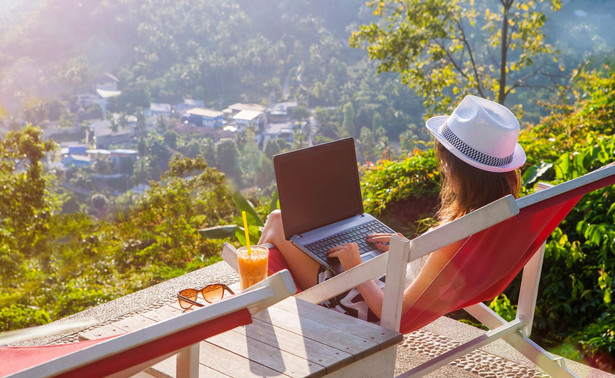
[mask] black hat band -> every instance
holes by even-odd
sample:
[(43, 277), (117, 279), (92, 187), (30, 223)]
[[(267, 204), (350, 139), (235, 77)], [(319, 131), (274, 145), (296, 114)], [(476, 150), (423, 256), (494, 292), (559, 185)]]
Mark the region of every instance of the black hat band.
[(446, 123), (444, 123), (440, 130), (444, 138), (453, 146), (467, 157), (485, 165), (499, 167), (511, 163), (513, 158), (513, 154), (506, 157), (500, 158), (488, 155), (476, 150), (457, 137), (450, 129)]

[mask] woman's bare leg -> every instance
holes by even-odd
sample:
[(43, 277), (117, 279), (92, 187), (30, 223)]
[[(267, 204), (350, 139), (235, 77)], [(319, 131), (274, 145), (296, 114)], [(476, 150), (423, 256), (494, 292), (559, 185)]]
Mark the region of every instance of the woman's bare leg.
[(281, 215), (280, 210), (275, 210), (269, 216), (267, 220), (258, 244), (273, 243), (282, 254), (288, 265), (293, 278), (298, 282), (302, 289), (306, 289), (317, 284), (317, 276), (319, 264), (296, 247), (289, 241), (285, 239)]

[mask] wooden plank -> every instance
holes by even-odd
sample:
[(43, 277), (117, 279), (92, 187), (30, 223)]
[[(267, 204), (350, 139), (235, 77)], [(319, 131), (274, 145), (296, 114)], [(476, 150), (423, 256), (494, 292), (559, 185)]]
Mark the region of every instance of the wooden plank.
[[(161, 378), (168, 378), (176, 377), (176, 356), (167, 359), (156, 364), (145, 370), (145, 372), (153, 376)], [(229, 377), (229, 376), (219, 372), (204, 365), (200, 363), (199, 368), (199, 377), (225, 378)]]
[(258, 377), (287, 375), (282, 374), (263, 365), (227, 350), (219, 347), (208, 342), (200, 342), (200, 362), (210, 368), (233, 377)]
[[(355, 360), (360, 359), (381, 349), (379, 344), (364, 337), (349, 333), (342, 327), (327, 325), (304, 316), (306, 312), (313, 310), (316, 305), (310, 304), (312, 308), (307, 308), (301, 315), (283, 310), (275, 307), (268, 309), (271, 323), (278, 327), (282, 328), (295, 333), (300, 337), (310, 339), (340, 350), (352, 355)], [(269, 320), (260, 313), (254, 317), (264, 321)]]
[(267, 322), (260, 319), (254, 319), (253, 323), (244, 327), (239, 327), (233, 330), (248, 337), (259, 340), (267, 344), (323, 366), (326, 366), (328, 371), (336, 369), (352, 362), (354, 359), (352, 355), (309, 338), (305, 338), (298, 334), (279, 327), (272, 326), (271, 321)]
[(179, 306), (175, 307), (168, 305), (164, 305), (164, 306), (151, 310), (142, 314), (145, 317), (158, 322), (181, 315), (184, 311), (179, 308)]
[[(206, 342), (232, 352), (248, 359), (251, 361), (264, 365), (278, 372), (291, 376), (314, 376), (323, 375), (327, 372), (325, 367), (272, 346), (264, 343), (259, 340), (248, 337), (238, 332), (231, 331), (208, 338)], [(207, 365), (210, 365), (208, 360)]]
[(382, 349), (402, 341), (403, 337), (400, 333), (386, 328), (373, 323), (368, 322), (340, 313), (334, 310), (325, 308), (299, 299), (290, 298), (286, 300), (278, 303), (272, 308), (281, 309), (296, 315), (300, 315), (304, 318), (341, 330), (345, 334), (358, 336), (369, 340), (380, 345)]

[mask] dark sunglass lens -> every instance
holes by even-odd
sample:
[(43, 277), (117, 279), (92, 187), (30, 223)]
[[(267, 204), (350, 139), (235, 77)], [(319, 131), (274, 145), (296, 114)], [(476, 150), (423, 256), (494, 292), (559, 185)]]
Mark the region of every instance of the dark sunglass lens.
[[(185, 297), (194, 301), (196, 301), (198, 293), (196, 290), (192, 289), (184, 289), (186, 290), (182, 290), (179, 294)], [(178, 301), (181, 308), (186, 309), (191, 308), (192, 304), (188, 302), (181, 299), (181, 297), (178, 297)]]
[(201, 291), (201, 292), (205, 300), (210, 303), (218, 301), (222, 299), (224, 294), (224, 291), (223, 286), (219, 285), (211, 285), (206, 287)]

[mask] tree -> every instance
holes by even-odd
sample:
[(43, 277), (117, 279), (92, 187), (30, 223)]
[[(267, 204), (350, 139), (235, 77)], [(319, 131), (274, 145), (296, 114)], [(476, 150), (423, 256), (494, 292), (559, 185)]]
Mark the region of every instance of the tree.
[(343, 123), (342, 127), (345, 134), (349, 136), (354, 137), (356, 136), (356, 128), (354, 120), (355, 114), (354, 106), (350, 101), (344, 105), (343, 110)]
[(91, 198), (92, 211), (93, 215), (94, 215), (100, 219), (103, 219), (107, 214), (109, 206), (109, 201), (105, 195), (101, 194), (94, 194)]
[(542, 65), (532, 68), (537, 58), (553, 53), (553, 47), (546, 42), (542, 29), (546, 20), (545, 12), (548, 4), (554, 12), (561, 7), (561, 0), (504, 0), (490, 2), (469, 0), (372, 0), (369, 4), (381, 22), (364, 25), (351, 34), (350, 46), (366, 48), (370, 58), (379, 61), (378, 72), (400, 72), (402, 82), (409, 85), (423, 97), (426, 108), (431, 111), (443, 111), (457, 98), (471, 92), (504, 104), (507, 97), (518, 88), (537, 84), (539, 77), (545, 74)]
[(48, 194), (48, 187), (41, 161), (45, 158), (46, 153), (52, 150), (52, 142), (42, 142), (40, 129), (28, 126), (19, 132), (9, 131), (4, 139), (0, 141), (0, 204), (0, 227), (2, 231), (0, 235), (0, 277), (11, 278), (24, 257), (30, 257), (40, 252), (45, 241), (44, 235), (49, 226), (49, 221), (54, 205), (54, 199)]
[(376, 131), (374, 130), (382, 129), (380, 128), (384, 129), (384, 124), (383, 119), (379, 112), (375, 112), (373, 116), (372, 122), (372, 126), (371, 130)]
[(239, 152), (236, 144), (233, 140), (227, 139), (220, 142), (217, 147), (217, 160), (219, 168), (223, 172), (239, 187), (241, 187), (241, 170), (239, 166)]
[(264, 150), (264, 152), (268, 159), (272, 159), (274, 155), (276, 155), (281, 152), (280, 151), (280, 147), (277, 140), (271, 139), (269, 139), (266, 144)]

